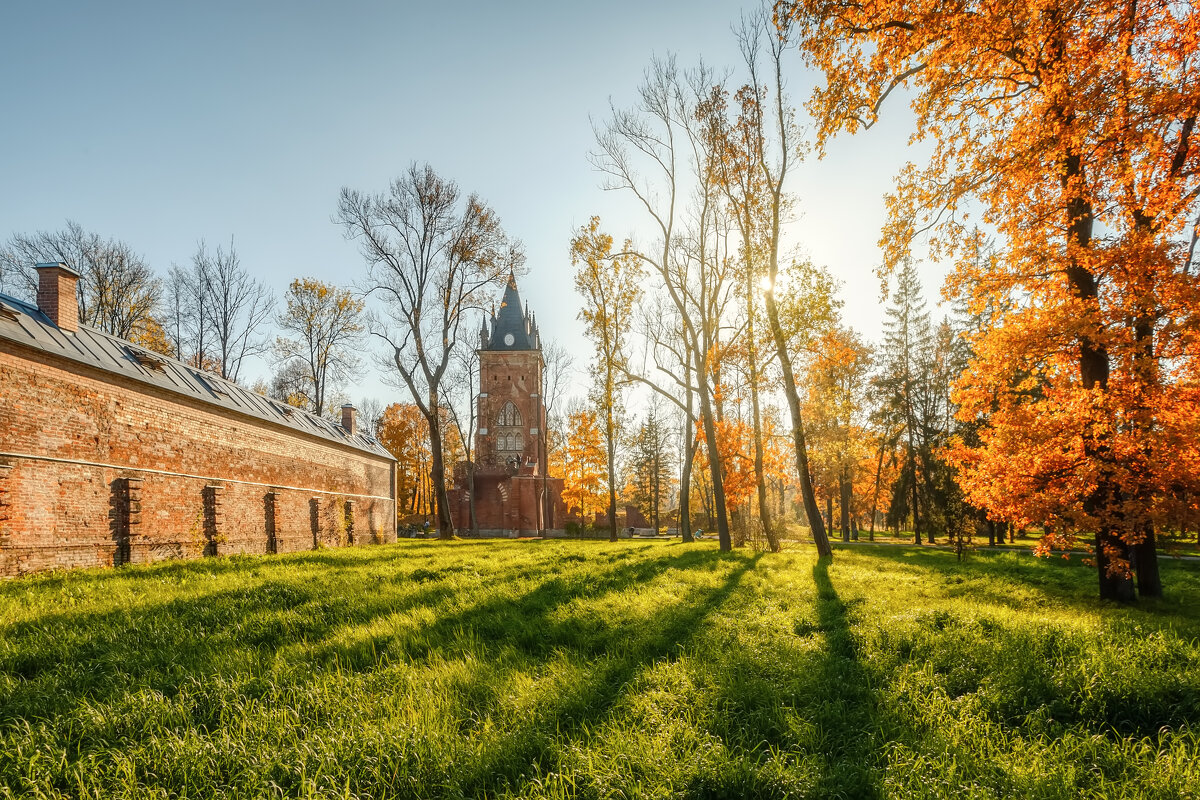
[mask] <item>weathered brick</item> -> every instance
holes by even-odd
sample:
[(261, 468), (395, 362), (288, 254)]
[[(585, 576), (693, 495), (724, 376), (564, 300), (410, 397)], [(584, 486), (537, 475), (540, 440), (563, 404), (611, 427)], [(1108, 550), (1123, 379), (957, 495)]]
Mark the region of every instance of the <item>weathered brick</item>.
[[(395, 540), (391, 461), (370, 453), (239, 413), (0, 339), (0, 566), (0, 576), (40, 570), (200, 556), (207, 550), (219, 553), (267, 553), (345, 544), (352, 529), (356, 542), (383, 542)], [(317, 497), (327, 513), (310, 519), (310, 499)], [(219, 487), (207, 512), (205, 487)]]

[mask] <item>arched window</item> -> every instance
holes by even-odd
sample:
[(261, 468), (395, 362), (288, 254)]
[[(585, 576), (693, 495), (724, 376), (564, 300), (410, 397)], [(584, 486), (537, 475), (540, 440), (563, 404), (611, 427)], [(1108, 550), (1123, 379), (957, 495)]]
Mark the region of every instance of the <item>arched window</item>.
[(515, 405), (510, 401), (504, 406), (500, 412), (497, 423), (498, 426), (520, 426), (522, 423), (521, 417)]

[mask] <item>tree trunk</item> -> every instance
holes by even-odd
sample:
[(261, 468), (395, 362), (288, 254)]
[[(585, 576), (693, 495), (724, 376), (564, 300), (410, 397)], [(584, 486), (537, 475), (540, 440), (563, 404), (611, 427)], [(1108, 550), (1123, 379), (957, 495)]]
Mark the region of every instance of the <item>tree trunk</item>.
[[(690, 489), (692, 468), (695, 452), (694, 436), (689, 436), (684, 439), (683, 460), (680, 483), (679, 522), (682, 543), (690, 543), (695, 542), (690, 523)], [(689, 401), (689, 414), (684, 423), (690, 433), (691, 429), (690, 406)]]
[[(754, 321), (755, 314), (753, 277), (754, 273), (749, 262), (750, 248), (746, 248), (746, 281), (748, 362), (749, 360), (754, 452), (754, 464), (759, 511), (762, 527), (771, 552), (776, 553), (780, 552), (779, 538), (772, 524), (772, 518), (767, 496), (764, 472), (764, 453), (758, 384), (757, 345)], [(748, 220), (744, 229), (749, 230)]]
[(1133, 602), (1135, 598), (1133, 582), (1129, 576), (1118, 573), (1109, 575), (1109, 567), (1112, 562), (1109, 548), (1120, 554), (1126, 553), (1126, 547), (1120, 537), (1111, 531), (1102, 531), (1095, 534), (1095, 553), (1098, 571), (1100, 598), (1122, 602)]
[(874, 483), (869, 530), (869, 541), (874, 541), (874, 536), (876, 520), (878, 495), (880, 486), (884, 445), (881, 441), (877, 464), (877, 470)]
[(470, 517), (470, 526), (473, 537), (479, 537), (479, 530), (476, 509), (475, 465), (473, 461), (468, 461), (466, 466), (468, 485), (469, 513)]
[(1144, 539), (1133, 547), (1134, 565), (1136, 573), (1138, 594), (1142, 597), (1163, 597), (1163, 592), (1156, 550), (1155, 531), (1152, 523), (1145, 523)]
[(754, 455), (759, 511), (764, 534), (771, 552), (778, 553), (781, 549), (778, 533), (772, 523), (772, 518), (765, 481), (764, 470), (764, 457), (758, 394), (756, 388), (752, 388), (752, 404), (754, 428), (754, 438), (755, 450)]
[(850, 541), (850, 511), (852, 487), (848, 473), (848, 468), (843, 468), (839, 475), (840, 528), (841, 527), (842, 540), (846, 542)]
[(615, 444), (614, 417), (612, 407), (610, 403), (606, 408), (606, 442), (607, 446), (609, 502), (608, 510), (610, 534), (610, 542), (618, 542), (616, 515), (615, 469)]
[(719, 451), (716, 437), (713, 413), (707, 377), (703, 372), (704, 364), (701, 356), (698, 352), (694, 357), (698, 360), (697, 371), (702, 423), (705, 436), (713, 495), (713, 505), (716, 513), (719, 550), (726, 552), (732, 549)]
[[(798, 392), (792, 368), (791, 358), (787, 348), (787, 343), (779, 320), (777, 304), (773, 292), (768, 292), (766, 298), (767, 314), (782, 372), (784, 392), (787, 400), (791, 419), (797, 471), (800, 481), (804, 508), (819, 557), (832, 559), (832, 550), (824, 527), (821, 521), (813, 487), (806, 446), (806, 439)], [(775, 270), (772, 269), (771, 279), (775, 279)]]
[(918, 502), (919, 502), (917, 466), (911, 442), (911, 435), (910, 433), (909, 452), (909, 456), (912, 473), (911, 493), (913, 526), (914, 530), (915, 544), (922, 545)]
[(730, 511), (731, 533), (731, 542), (733, 547), (741, 548), (745, 546), (748, 515), (746, 506), (741, 507)]
[(539, 468), (542, 477), (541, 512), (541, 526), (543, 535), (552, 523), (551, 502), (550, 494), (548, 490), (548, 474), (549, 470), (547, 440), (547, 417), (545, 411), (545, 382), (543, 379), (539, 399), (543, 403), (539, 431)]
[(449, 505), (444, 466), (442, 435), (439, 416), (439, 399), (435, 391), (430, 394), (430, 414), (426, 417), (430, 430), (430, 441), (432, 453), (432, 465), (431, 474), (435, 515), (439, 539), (452, 539), (454, 535), (453, 523), (449, 511)]
[[(1070, 293), (1088, 308), (1098, 303), (1098, 285), (1095, 275), (1079, 260), (1078, 252), (1090, 252), (1094, 221), (1094, 212), (1090, 202), (1078, 189), (1084, 184), (1083, 159), (1078, 153), (1068, 151), (1062, 161), (1061, 185), (1065, 191), (1073, 193), (1066, 199), (1068, 264), (1065, 273)], [(1101, 598), (1122, 601), (1133, 600), (1133, 583), (1129, 576), (1107, 574), (1112, 555), (1131, 556), (1118, 532), (1103, 524), (1096, 534), (1096, 560)], [(1084, 389), (1093, 392), (1097, 389), (1106, 393), (1110, 369), (1110, 358), (1105, 344), (1098, 336), (1083, 332), (1078, 336), (1080, 377)], [(1102, 468), (1097, 485), (1089, 497), (1084, 499), (1084, 511), (1095, 517), (1104, 518), (1112, 514), (1110, 503), (1120, 493), (1111, 476)], [(1104, 463), (1111, 456), (1103, 430), (1085, 433), (1084, 454), (1089, 461)], [(1056, 113), (1061, 123), (1070, 128), (1073, 122), (1073, 112), (1059, 108)], [(1055, 41), (1048, 55), (1053, 59), (1065, 51), (1064, 42)]]

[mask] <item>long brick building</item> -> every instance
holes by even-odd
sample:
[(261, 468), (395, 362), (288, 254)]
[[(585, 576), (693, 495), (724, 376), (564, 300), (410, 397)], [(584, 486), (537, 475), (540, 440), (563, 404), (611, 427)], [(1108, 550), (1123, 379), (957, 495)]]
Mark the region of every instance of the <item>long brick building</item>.
[(344, 407), (340, 425), (276, 402), (220, 378), (78, 323), (76, 296), (77, 275), (63, 264), (40, 264), (37, 306), (0, 294), (0, 576), (53, 568), (107, 565), (234, 553), (273, 553), (342, 545), (386, 542), (395, 540), (395, 461), (374, 439), (357, 431), (354, 408)]
[(478, 426), (474, 445), (475, 463), (457, 465), (454, 488), (450, 493), (451, 514), (456, 530), (471, 531), (472, 500), (479, 534), (490, 536), (540, 535), (562, 528), (567, 513), (561, 498), (563, 481), (545, 474), (546, 455), (545, 442), (546, 414), (542, 393), (544, 364), (539, 333), (532, 315), (523, 307), (514, 276), (510, 276), (500, 308), (480, 331), (479, 365)]

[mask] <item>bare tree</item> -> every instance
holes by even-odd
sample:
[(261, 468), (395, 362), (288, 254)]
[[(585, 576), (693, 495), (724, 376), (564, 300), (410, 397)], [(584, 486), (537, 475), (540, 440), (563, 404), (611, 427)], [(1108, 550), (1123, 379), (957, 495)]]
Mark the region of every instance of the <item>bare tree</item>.
[(354, 352), (365, 329), (363, 319), (364, 303), (347, 290), (308, 278), (294, 280), (285, 296), (286, 308), (277, 318), (278, 327), (287, 335), (276, 338), (274, 351), (279, 362), (297, 362), (302, 365), (311, 390), (309, 394), (309, 410), (316, 414), (333, 413), (326, 398), (357, 369), (360, 362)]
[(476, 381), (479, 374), (479, 352), (476, 348), (463, 347), (454, 349), (451, 367), (447, 375), (446, 403), (455, 426), (461, 434), (466, 459), (465, 470), (468, 494), (469, 527), (473, 535), (478, 536), (479, 530), (476, 512), (474, 435), (478, 423), (479, 393)]
[(301, 409), (310, 410), (314, 408), (312, 397), (312, 379), (307, 365), (301, 360), (297, 358), (282, 361), (277, 365), (264, 394), (273, 399)]
[(219, 247), (212, 252), (201, 239), (188, 267), (173, 266), (168, 276), (164, 316), (166, 330), (176, 352), (176, 357), (202, 368), (216, 372), (231, 380), (236, 380), (244, 357), (266, 353), (268, 346), (266, 339), (256, 339), (255, 334), (269, 318), (274, 302), (265, 287), (255, 281), (240, 266), (232, 241), (228, 251)]
[(682, 416), (675, 426), (676, 433), (680, 436), (679, 459), (679, 522), (681, 538), (684, 543), (692, 543), (690, 497), (692, 472), (699, 444), (695, 434), (698, 418), (696, 414), (695, 383), (692, 377), (692, 360), (686, 352), (683, 330), (677, 310), (659, 296), (649, 303), (644, 303), (639, 311), (636, 327), (644, 346), (641, 368), (626, 375), (629, 380), (649, 387), (661, 398), (671, 403)]
[(611, 120), (596, 133), (598, 150), (591, 155), (592, 163), (608, 177), (604, 188), (629, 192), (650, 219), (655, 238), (654, 249), (636, 252), (657, 280), (657, 288), (665, 293), (677, 312), (689, 374), (694, 387), (710, 463), (719, 540), (723, 551), (732, 548), (715, 425), (719, 410), (714, 403), (713, 370), (731, 284), (727, 261), (722, 255), (724, 222), (713, 172), (707, 167), (712, 140), (698, 124), (697, 107), (716, 82), (712, 71), (702, 66), (687, 76), (679, 73), (673, 58), (653, 61), (639, 90), (639, 102), (633, 110), (612, 110)]
[(191, 361), (190, 353), (194, 350), (193, 329), (192, 325), (196, 296), (193, 288), (192, 273), (189, 269), (173, 264), (168, 272), (163, 297), (161, 318), (165, 334), (172, 347), (171, 355), (181, 361)]
[(627, 342), (638, 297), (642, 266), (627, 240), (622, 254), (614, 255), (612, 237), (599, 231), (599, 217), (593, 217), (571, 240), (571, 263), (578, 268), (575, 277), (576, 289), (584, 301), (578, 316), (585, 324), (585, 332), (594, 345), (595, 365), (592, 390), (589, 394), (600, 411), (607, 451), (610, 541), (618, 540), (616, 518), (617, 472), (616, 443), (622, 427), (622, 397), (627, 371)]
[(270, 318), (274, 307), (274, 299), (267, 288), (243, 269), (231, 238), (228, 250), (219, 246), (211, 252), (203, 240), (199, 242), (189, 267), (172, 266), (167, 279), (163, 314), (164, 328), (177, 358), (237, 382), (244, 359), (269, 352), (269, 340), (258, 335)]
[(384, 412), (384, 405), (375, 397), (365, 397), (360, 400), (356, 408), (358, 424), (359, 428), (369, 431), (372, 436), (377, 436), (377, 429)]
[(143, 331), (151, 321), (160, 294), (160, 284), (149, 265), (126, 243), (113, 239), (106, 240), (95, 233), (85, 231), (78, 223), (69, 220), (64, 230), (52, 232), (42, 231), (31, 234), (14, 234), (0, 250), (0, 287), (31, 299), (36, 296), (37, 282), (34, 266), (40, 262), (62, 262), (79, 274), (78, 294), (79, 322), (128, 340)]
[[(832, 552), (815, 497), (808, 458), (805, 428), (788, 342), (779, 314), (779, 260), (783, 224), (790, 200), (784, 190), (789, 174), (804, 153), (804, 145), (794, 119), (794, 112), (787, 102), (782, 75), (782, 60), (785, 43), (775, 32), (767, 15), (763, 13), (744, 23), (740, 41), (751, 81), (747, 86), (742, 123), (746, 129), (744, 158), (747, 168), (757, 173), (751, 182), (758, 185), (762, 196), (757, 202), (766, 218), (760, 236), (765, 255), (765, 283), (769, 288), (764, 294), (766, 315), (783, 378), (782, 386), (790, 411), (796, 465), (805, 511), (819, 556), (832, 559)], [(765, 68), (760, 66), (760, 47), (764, 42), (766, 49)]]
[(270, 318), (274, 307), (274, 299), (267, 288), (242, 268), (231, 238), (228, 250), (218, 247), (209, 255), (202, 240), (193, 261), (205, 267), (198, 273), (204, 276), (202, 299), (208, 306), (207, 318), (212, 328), (213, 358), (219, 375), (237, 382), (244, 359), (266, 353), (270, 347), (266, 337), (259, 338), (258, 333)]
[(454, 535), (449, 510), (442, 442), (443, 382), (468, 311), (479, 307), (524, 261), (519, 242), (510, 242), (495, 212), (473, 194), (463, 200), (457, 184), (438, 175), (429, 165), (414, 165), (392, 182), (387, 192), (373, 195), (343, 187), (334, 220), (344, 227), (347, 237), (357, 241), (367, 265), (367, 292), (382, 297), (390, 324), (373, 326), (372, 332), (387, 342), (391, 351), (387, 359), (429, 424), (437, 525), (441, 538)]

